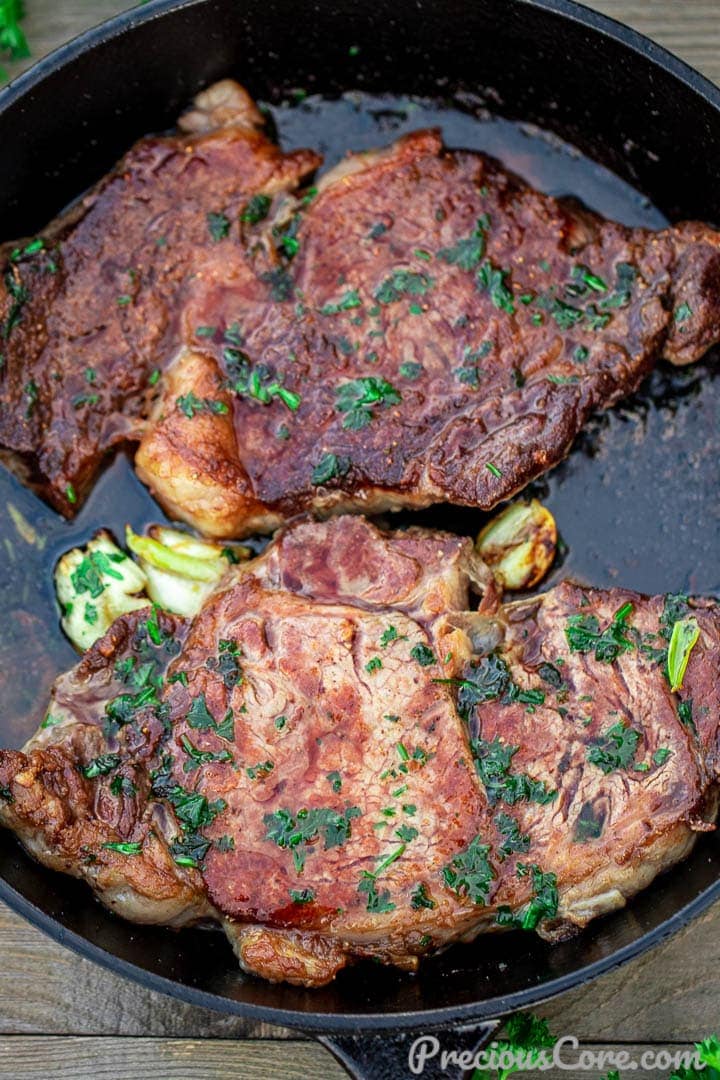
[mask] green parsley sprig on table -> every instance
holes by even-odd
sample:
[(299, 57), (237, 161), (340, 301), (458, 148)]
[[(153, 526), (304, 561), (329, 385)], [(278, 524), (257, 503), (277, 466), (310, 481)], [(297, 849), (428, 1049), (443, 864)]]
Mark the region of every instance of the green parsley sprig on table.
[[(537, 1076), (539, 1071), (548, 1068), (553, 1049), (559, 1038), (549, 1030), (547, 1021), (529, 1012), (521, 1012), (509, 1017), (502, 1030), (502, 1038), (490, 1044), (495, 1062), (502, 1062), (495, 1067), (474, 1069), (471, 1080), (508, 1080), (511, 1074), (521, 1071), (531, 1077)], [(681, 1067), (672, 1072), (668, 1080), (720, 1080), (720, 1040), (716, 1034), (694, 1045), (701, 1067)], [(625, 1080), (618, 1071), (614, 1070), (607, 1073), (603, 1080)]]
[[(19, 59), (29, 57), (30, 53), (26, 38), (19, 24), (24, 16), (24, 6), (21, 0), (0, 0), (0, 57), (12, 59)], [(4, 82), (8, 77), (7, 71), (0, 65), (0, 82)]]
[[(547, 1069), (558, 1037), (551, 1033), (546, 1021), (528, 1012), (514, 1014), (508, 1019), (502, 1030), (503, 1037), (490, 1044), (495, 1062), (502, 1062), (491, 1068), (476, 1068), (472, 1075), (472, 1080), (508, 1080), (511, 1074), (521, 1071), (531, 1077), (537, 1076), (539, 1070)], [(681, 1067), (672, 1072), (668, 1080), (720, 1080), (720, 1039), (714, 1035), (694, 1045), (701, 1067)], [(626, 1080), (615, 1070), (606, 1074), (603, 1080)]]
[(471, 1080), (505, 1080), (520, 1067), (520, 1060), (529, 1075), (533, 1075), (533, 1069), (543, 1064), (543, 1050), (548, 1056), (558, 1039), (550, 1032), (547, 1021), (527, 1012), (515, 1013), (508, 1019), (503, 1029), (504, 1038), (497, 1041), (496, 1050), (498, 1060), (502, 1060), (503, 1052), (508, 1051), (518, 1058), (515, 1066), (501, 1066), (496, 1069), (475, 1069)]

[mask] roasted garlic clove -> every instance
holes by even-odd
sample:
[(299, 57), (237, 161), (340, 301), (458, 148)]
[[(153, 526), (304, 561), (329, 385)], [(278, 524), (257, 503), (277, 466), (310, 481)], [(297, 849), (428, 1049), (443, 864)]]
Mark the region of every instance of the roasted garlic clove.
[(139, 536), (128, 526), (126, 530), (126, 543), (139, 560), (147, 582), (147, 592), (152, 600), (165, 609), (187, 617), (196, 615), (206, 598), (228, 570), (229, 565), (249, 556), (249, 549), (238, 545), (224, 545), (210, 541), (200, 540), (184, 532), (163, 526), (152, 526), (147, 536)]
[(521, 590), (530, 588), (539, 582), (549, 570), (554, 560), (557, 543), (557, 528), (552, 514), (538, 501), (534, 499), (529, 503), (521, 501), (513, 503), (490, 521), (479, 533), (476, 544), (478, 552), (490, 567), (505, 590)]
[(106, 632), (114, 621), (123, 614), (147, 606), (150, 602), (144, 591), (148, 582), (143, 570), (116, 545), (108, 532), (101, 530), (89, 542), (85, 548), (73, 548), (62, 556), (55, 569), (55, 585), (57, 597), (62, 611), (61, 626), (77, 649), (84, 651)]

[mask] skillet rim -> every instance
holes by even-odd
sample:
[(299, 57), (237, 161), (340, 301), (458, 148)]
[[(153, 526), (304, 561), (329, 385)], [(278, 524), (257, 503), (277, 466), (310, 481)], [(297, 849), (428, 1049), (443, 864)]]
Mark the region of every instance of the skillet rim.
[[(494, 1019), (549, 999), (612, 970), (669, 938), (720, 898), (720, 878), (660, 924), (606, 956), (546, 982), (482, 1001), (439, 1008), (387, 1013), (313, 1012), (255, 1004), (216, 994), (151, 972), (114, 954), (60, 924), (0, 877), (0, 897), (9, 907), (61, 945), (131, 981), (196, 1006), (319, 1035), (364, 1030), (431, 1030), (459, 1023)], [(573, 0), (516, 0), (526, 7), (560, 16), (635, 52), (692, 91), (716, 112), (720, 122), (720, 88), (660, 44), (620, 22)], [(98, 24), (51, 52), (0, 90), (0, 116), (8, 111), (51, 75), (56, 74), (77, 57), (169, 13), (199, 6), (208, 0), (151, 0), (143, 6), (132, 8)]]
[(245, 1002), (196, 988), (144, 969), (94, 944), (81, 935), (64, 927), (55, 919), (38, 908), (0, 877), (0, 898), (13, 910), (61, 945), (132, 982), (195, 1006), (318, 1035), (327, 1035), (387, 1030), (397, 1033), (414, 1030), (431, 1031), (463, 1024), (497, 1019), (538, 1004), (597, 978), (660, 944), (701, 914), (720, 897), (720, 879), (663, 922), (625, 946), (602, 958), (549, 981), (484, 1001), (440, 1008), (387, 1013), (327, 1012), (308, 1012)]

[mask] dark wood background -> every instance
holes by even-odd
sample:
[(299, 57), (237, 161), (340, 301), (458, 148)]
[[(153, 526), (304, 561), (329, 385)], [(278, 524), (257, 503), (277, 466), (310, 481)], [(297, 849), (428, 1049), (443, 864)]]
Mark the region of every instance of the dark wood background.
[[(0, 904), (0, 1079), (9, 1080), (203, 1080), (285, 1080), (323, 1076), (325, 1080), (340, 1080), (344, 1073), (325, 1050), (294, 1034), (187, 1006), (127, 982), (56, 945)], [(622, 1043), (629, 1047), (680, 1046), (720, 1030), (720, 904), (656, 950), (581, 989), (559, 997), (538, 1010), (558, 1034), (573, 1034), (588, 1048)], [(638, 28), (678, 54), (716, 81), (720, 83), (720, 0), (596, 0), (590, 6)], [(26, 0), (26, 24), (34, 59), (95, 23), (129, 6), (124, 0)], [(26, 64), (8, 65), (14, 75)], [(575, 1073), (556, 1073), (573, 1080)]]

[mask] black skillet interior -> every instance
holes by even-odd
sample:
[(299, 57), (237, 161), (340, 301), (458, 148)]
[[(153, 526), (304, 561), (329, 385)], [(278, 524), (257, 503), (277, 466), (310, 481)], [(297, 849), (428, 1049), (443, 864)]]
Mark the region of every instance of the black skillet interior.
[[(259, 98), (270, 103), (283, 144), (320, 146), (331, 160), (345, 150), (390, 141), (398, 131), (438, 122), (450, 143), (487, 149), (554, 194), (571, 193), (630, 224), (660, 225), (665, 218), (696, 217), (720, 223), (720, 93), (651, 43), (569, 2), (512, 0), (373, 0), (373, 4), (342, 0), (318, 5), (296, 0), (195, 0), (179, 3), (156, 0), (66, 48), (0, 95), (0, 237), (31, 234), (107, 169), (136, 136), (168, 127), (195, 91), (220, 76), (235, 75)], [(586, 979), (657, 941), (720, 894), (720, 850), (712, 837), (703, 839), (688, 862), (665, 876), (624, 911), (595, 923), (580, 937), (552, 949), (530, 935), (495, 936), (427, 961), (416, 978), (366, 965), (343, 974), (334, 985), (314, 993), (242, 977), (220, 934), (134, 927), (107, 914), (81, 884), (41, 869), (26, 857), (7, 833), (0, 836), (0, 896), (59, 939), (130, 976), (195, 1002), (318, 1031), (363, 1025), (407, 1026), (498, 1015)], [(557, 516), (568, 550), (554, 577), (571, 575), (598, 585), (623, 584), (643, 590), (720, 593), (720, 504), (717, 498), (717, 461), (720, 454), (720, 383), (711, 357), (687, 372), (660, 368), (633, 401), (591, 425), (568, 460), (536, 487)], [(19, 745), (35, 726), (50, 679), (74, 657), (58, 631), (49, 578), (55, 556), (99, 526), (141, 525), (160, 516), (121, 456), (109, 466), (76, 524), (66, 525), (0, 469), (0, 498), (34, 527), (41, 541), (27, 544), (27, 524), (6, 512), (0, 535), (0, 600), (5, 617), (0, 634), (0, 745)], [(425, 523), (474, 533), (481, 516), (439, 508), (421, 515)], [(568, 142), (564, 144), (526, 126), (534, 123)]]

